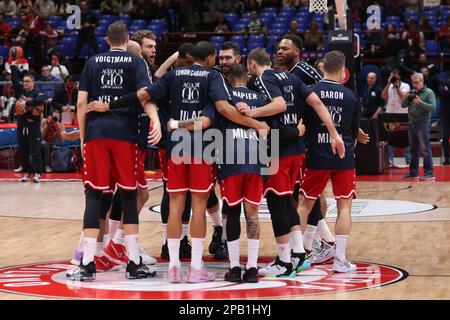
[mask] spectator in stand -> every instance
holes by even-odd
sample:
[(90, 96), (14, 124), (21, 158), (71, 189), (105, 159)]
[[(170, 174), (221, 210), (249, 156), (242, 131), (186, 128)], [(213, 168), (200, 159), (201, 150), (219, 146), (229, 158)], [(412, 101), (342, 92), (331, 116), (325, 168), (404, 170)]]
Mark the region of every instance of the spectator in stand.
[[(56, 90), (57, 84), (54, 83), (59, 81), (57, 78), (51, 75), (50, 68), (49, 66), (43, 66), (41, 70), (41, 75), (39, 79), (40, 83), (36, 85), (36, 89), (44, 95), (45, 101), (45, 110), (44, 114), (47, 115), (50, 110), (51, 103)], [(49, 83), (49, 82), (53, 82), (53, 83)]]
[(60, 64), (60, 58), (57, 54), (53, 54), (51, 58), (51, 65), (49, 66), (51, 75), (55, 77), (58, 81), (64, 81), (64, 80), (69, 74), (69, 72), (66, 66)]
[(297, 36), (299, 32), (300, 32), (297, 20), (292, 20), (290, 24), (289, 30), (285, 33), (290, 34), (297, 34)]
[[(391, 73), (389, 77), (388, 82), (381, 95), (382, 99), (386, 101), (386, 113), (407, 113), (409, 110), (402, 108), (402, 102), (409, 94), (410, 90), (410, 86), (406, 83), (401, 81), (401, 73), (398, 69), (394, 69)], [(394, 161), (396, 148), (392, 146), (388, 146), (390, 168), (398, 168)], [(410, 152), (410, 148), (408, 147), (403, 149), (406, 164), (409, 166), (411, 157)]]
[(421, 73), (416, 73), (411, 76), (412, 82), (415, 92), (407, 96), (402, 103), (402, 108), (407, 108), (409, 121), (409, 138), (411, 153), (411, 161), (409, 169), (409, 174), (404, 177), (406, 179), (419, 179), (419, 164), (420, 152), (423, 152), (423, 159), (425, 175), (422, 179), (426, 181), (436, 180), (433, 173), (433, 160), (430, 142), (430, 127), (431, 129), (430, 116), (431, 112), (436, 111), (436, 99), (435, 95), (430, 89), (425, 86), (423, 76)]
[(440, 112), (441, 127), (442, 139), (442, 148), (443, 156), (444, 160), (443, 165), (450, 165), (450, 153), (449, 149), (450, 135), (450, 79), (445, 79), (441, 84), (439, 88), (439, 92), (442, 102)]
[(429, 19), (427, 17), (423, 17), (420, 19), (419, 28), (424, 34), (425, 41), (426, 40), (435, 40), (435, 35), (434, 30), (430, 23)]
[(89, 45), (97, 54), (99, 51), (97, 41), (95, 37), (95, 27), (97, 26), (98, 22), (96, 17), (89, 8), (87, 1), (80, 1), (81, 17), (81, 28), (78, 32), (78, 37), (76, 46), (75, 51), (75, 57), (78, 58), (82, 47), (85, 44)]
[(312, 20), (310, 27), (305, 34), (305, 42), (304, 47), (305, 45), (305, 51), (315, 51), (322, 50), (325, 46), (325, 37), (323, 32), (319, 31), (318, 25), (316, 20)]
[(9, 24), (5, 21), (5, 15), (2, 13), (0, 13), (0, 45), (8, 45), (9, 43), (9, 36), (11, 32), (11, 28)]
[(324, 73), (324, 59), (319, 59), (315, 61), (314, 65), (315, 67), (321, 74), (322, 76)]
[(156, 0), (156, 2), (151, 4), (151, 20), (156, 19), (163, 19), (166, 21), (170, 21), (168, 10), (169, 9), (164, 0)]
[(408, 19), (407, 24), (407, 29), (403, 32), (402, 36), (402, 40), (406, 40), (408, 44), (409, 57), (418, 57), (420, 53), (424, 51), (424, 41), (425, 39), (423, 31), (418, 30), (416, 22), (412, 19)]
[(428, 60), (427, 56), (425, 53), (421, 53), (419, 56), (419, 61), (417, 65), (416, 65), (414, 69), (416, 72), (420, 72), (423, 67), (427, 67), (432, 74), (437, 75), (441, 72), (439, 68), (437, 68), (435, 64), (433, 62)]
[(60, 16), (66, 16), (68, 15), (67, 10), (70, 5), (71, 5), (72, 1), (68, 0), (59, 0), (55, 2), (56, 6), (55, 15)]
[(245, 6), (244, 1), (236, 0), (232, 0), (229, 5), (225, 7), (225, 11), (228, 13), (232, 13), (241, 14), (245, 12)]
[(376, 73), (370, 72), (367, 77), (367, 82), (368, 86), (363, 98), (363, 118), (372, 119), (378, 119), (378, 115), (382, 112), (385, 102), (382, 97), (382, 88), (377, 85), (377, 77)]
[(427, 66), (423, 66), (420, 71), (420, 72), (423, 76), (426, 87), (432, 90), (435, 95), (437, 95), (439, 91), (439, 87), (440, 83), (439, 79), (432, 73), (430, 71)]
[(397, 16), (399, 12), (404, 12), (405, 5), (403, 0), (386, 0), (384, 1), (385, 5), (384, 6), (386, 11), (386, 15), (389, 16)]
[(54, 110), (46, 119), (41, 119), (41, 147), (43, 158), (43, 162), (45, 169), (46, 173), (52, 172), (50, 158), (50, 156), (53, 152), (55, 144), (57, 139), (62, 143), (64, 143), (64, 137), (63, 132), (65, 131), (65, 127), (61, 122), (61, 116), (58, 111)]
[(223, 9), (219, 9), (217, 10), (216, 11), (216, 19), (213, 24), (213, 28), (214, 32), (219, 33), (227, 32), (231, 32), (232, 30), (232, 28), (231, 23), (224, 18), (224, 11)]
[(133, 1), (131, 0), (120, 0), (118, 4), (119, 12), (119, 14), (124, 15), (130, 15), (133, 9)]
[(394, 42), (398, 42), (400, 40), (400, 36), (394, 24), (388, 24), (385, 30), (383, 31), (382, 44), (386, 51), (387, 52), (389, 52), (389, 48), (392, 47), (392, 43)]
[(267, 30), (263, 22), (259, 19), (257, 10), (253, 10), (252, 12), (251, 10), (251, 20), (247, 25), (246, 27), (246, 31), (253, 34), (266, 34)]
[(15, 2), (16, 1), (8, 0), (3, 0), (5, 1), (0, 1), (0, 13), (4, 14), (5, 16), (13, 18), (14, 17), (17, 15), (17, 6)]
[(300, 5), (300, 0), (283, 0), (283, 7), (289, 7), (294, 9), (297, 10), (297, 9)]
[(39, 33), (41, 37), (41, 41), (45, 53), (45, 57), (47, 57), (49, 53), (50, 53), (52, 49), (56, 49), (58, 41), (58, 32), (56, 31), (51, 23), (46, 23), (44, 26), (44, 30), (40, 31)]
[(260, 2), (259, 4), (258, 0), (247, 0), (245, 4), (245, 11), (248, 12), (254, 11), (259, 12), (260, 8)]
[(25, 15), (21, 15), (23, 16), (20, 16), (20, 22), (18, 26), (12, 29), (11, 34), (11, 40), (14, 45), (18, 45), (22, 47), (26, 53), (27, 51), (28, 53), (28, 45), (29, 25), (28, 23)]
[(377, 50), (381, 49), (382, 45), (382, 41), (383, 35), (380, 29), (378, 29), (375, 25), (373, 28), (368, 30), (364, 36), (364, 41), (366, 46), (365, 50), (367, 54), (369, 51), (372, 56), (375, 55)]
[(17, 11), (19, 15), (19, 16), (23, 14), (28, 14), (29, 11), (31, 6), (33, 5), (31, 0), (22, 0), (18, 3), (17, 7)]
[(119, 13), (119, 6), (116, 0), (106, 0), (102, 1), (100, 6), (100, 10), (102, 14), (113, 15), (118, 15)]
[(440, 42), (441, 46), (442, 49), (445, 50), (450, 51), (450, 16), (447, 16), (445, 20), (445, 25), (442, 25), (440, 28), (438, 38)]
[(51, 16), (55, 15), (56, 11), (56, 7), (55, 3), (51, 0), (37, 0), (35, 4), (36, 8), (41, 14), (44, 18), (48, 18)]
[(74, 118), (75, 120), (78, 91), (75, 81), (74, 76), (70, 75), (65, 78), (64, 85), (60, 88), (56, 90), (52, 103), (53, 109), (59, 111), (60, 113), (67, 112), (74, 112)]
[(408, 12), (419, 12), (421, 8), (420, 7), (420, 0), (406, 0), (404, 1), (405, 5), (405, 11)]
[[(10, 84), (5, 84), (0, 86), (0, 98), (1, 122), (14, 122), (15, 103), (16, 101), (14, 87)], [(11, 74), (5, 70), (3, 73), (4, 77), (3, 81), (11, 81)]]
[(136, 0), (133, 5), (133, 9), (130, 15), (133, 20), (145, 20), (149, 21), (151, 19), (151, 15), (150, 4), (149, 4), (144, 0)]

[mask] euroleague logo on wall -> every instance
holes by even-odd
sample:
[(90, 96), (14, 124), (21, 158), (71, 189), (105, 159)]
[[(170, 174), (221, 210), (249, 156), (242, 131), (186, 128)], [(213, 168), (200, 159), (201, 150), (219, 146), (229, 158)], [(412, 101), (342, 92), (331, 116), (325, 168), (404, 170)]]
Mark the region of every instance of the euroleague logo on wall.
[[(156, 277), (148, 279), (134, 280), (129, 280), (125, 278), (124, 270), (111, 272), (97, 273), (97, 279), (92, 282), (80, 282), (67, 280), (65, 276), (67, 270), (74, 267), (68, 262), (64, 261), (49, 263), (39, 263), (0, 269), (0, 292), (56, 298), (91, 299), (242, 299), (269, 298), (286, 298), (298, 296), (338, 293), (379, 287), (395, 283), (404, 279), (408, 276), (407, 272), (397, 268), (370, 263), (356, 262), (357, 268), (356, 272), (345, 274), (336, 274), (331, 271), (332, 264), (326, 264), (314, 266), (310, 269), (303, 271), (293, 278), (261, 278), (258, 283), (231, 283), (223, 280), (224, 275), (228, 268), (228, 263), (224, 261), (214, 261), (206, 257), (208, 270), (216, 273), (216, 280), (212, 282), (189, 284), (191, 283), (172, 284), (168, 282), (167, 271), (168, 266), (167, 262), (161, 262), (156, 265)], [(262, 257), (259, 261), (259, 266), (264, 266), (274, 258)], [(188, 262), (183, 262), (183, 276), (185, 280)], [(246, 259), (241, 259), (242, 264)]]

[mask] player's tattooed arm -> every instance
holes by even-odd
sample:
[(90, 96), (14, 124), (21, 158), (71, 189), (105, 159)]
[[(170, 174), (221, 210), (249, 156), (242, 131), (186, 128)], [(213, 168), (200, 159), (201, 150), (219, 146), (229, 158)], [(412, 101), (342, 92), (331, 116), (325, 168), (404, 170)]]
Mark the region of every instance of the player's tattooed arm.
[(176, 129), (184, 129), (190, 131), (202, 130), (207, 128), (210, 127), (212, 122), (210, 118), (203, 116), (199, 116), (201, 117), (194, 117), (190, 119), (181, 121), (177, 121), (171, 118), (168, 122), (168, 131), (170, 132)]

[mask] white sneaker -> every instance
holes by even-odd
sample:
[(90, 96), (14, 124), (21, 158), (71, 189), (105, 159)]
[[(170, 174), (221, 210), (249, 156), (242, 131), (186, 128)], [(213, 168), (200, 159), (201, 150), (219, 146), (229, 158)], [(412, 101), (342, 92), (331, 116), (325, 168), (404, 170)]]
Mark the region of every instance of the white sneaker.
[(38, 183), (42, 182), (41, 181), (41, 175), (37, 173), (36, 173), (33, 178), (33, 182)]
[(46, 166), (45, 168), (45, 172), (47, 173), (51, 173), (52, 172), (52, 168), (51, 170), (50, 166)]
[(344, 261), (340, 261), (337, 259), (335, 259), (334, 262), (332, 269), (334, 272), (339, 273), (347, 273), (356, 271), (357, 269), (356, 265), (346, 260)]
[(23, 170), (22, 166), (21, 166), (13, 171), (16, 173), (24, 172), (23, 171)]
[(153, 265), (157, 263), (156, 259), (147, 254), (143, 248), (141, 246), (140, 248), (140, 255), (142, 258), (142, 260), (143, 264), (148, 265)]
[(23, 174), (25, 175), (20, 179), (20, 182), (28, 182), (29, 178), (29, 174), (27, 173)]
[(335, 249), (334, 245), (331, 245), (324, 241), (322, 241), (321, 245), (320, 250), (317, 251), (313, 250), (313, 251), (310, 258), (312, 264), (319, 264), (327, 261), (333, 258), (335, 254)]
[(295, 277), (296, 273), (293, 269), (292, 263), (285, 263), (280, 260), (279, 257), (276, 257), (275, 262), (272, 264), (258, 270), (258, 274), (265, 277), (276, 278), (291, 278)]

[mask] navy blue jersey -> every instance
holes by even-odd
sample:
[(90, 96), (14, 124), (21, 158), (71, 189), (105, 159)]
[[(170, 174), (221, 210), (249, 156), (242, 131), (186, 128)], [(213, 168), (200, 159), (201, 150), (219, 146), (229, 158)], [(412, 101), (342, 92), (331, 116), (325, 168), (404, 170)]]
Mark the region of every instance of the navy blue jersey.
[(307, 63), (303, 61), (298, 61), (294, 66), (289, 72), (294, 74), (300, 78), (306, 85), (311, 85), (319, 82), (323, 80), (323, 78), (320, 72), (313, 67)]
[[(216, 70), (209, 70), (198, 64), (175, 69), (167, 73), (155, 84), (149, 87), (147, 91), (152, 99), (157, 101), (165, 98), (169, 100), (169, 108), (168, 117), (180, 121), (188, 120), (196, 117), (205, 116), (213, 120), (215, 119), (215, 110), (214, 103), (221, 100), (225, 100), (229, 101), (231, 98), (226, 84), (222, 76)], [(175, 144), (168, 139), (168, 150), (169, 152)]]
[[(298, 123), (303, 116), (305, 106), (304, 102), (312, 92), (298, 77), (287, 72), (268, 69), (259, 77), (255, 79), (254, 83), (265, 99), (269, 102), (273, 99), (280, 96), (285, 99), (287, 108), (285, 112), (277, 115), (279, 121), (285, 125), (293, 127), (297, 127)], [(299, 138), (297, 141), (280, 141), (280, 157), (284, 157), (299, 154), (304, 154), (306, 150), (303, 140)]]
[[(223, 164), (218, 165), (219, 171), (218, 176), (221, 181), (227, 177), (242, 174), (261, 174), (261, 167), (267, 165), (260, 162), (259, 155), (259, 138), (256, 130), (234, 123), (223, 117), (219, 116), (220, 121), (217, 121), (217, 125), (223, 133), (224, 140), (223, 153)], [(268, 104), (261, 94), (245, 87), (237, 87), (230, 89), (231, 98), (234, 106), (240, 102), (244, 102), (252, 109)], [(227, 156), (234, 159), (232, 162), (227, 161)], [(232, 155), (228, 154), (233, 150)]]
[[(150, 79), (147, 70), (147, 66), (143, 59), (119, 49), (113, 49), (111, 51), (97, 55), (89, 59), (85, 66), (80, 78), (80, 90), (88, 92), (88, 102), (96, 100), (106, 103), (119, 99), (123, 96), (135, 92), (141, 88), (150, 86)], [(137, 142), (137, 109), (135, 105), (128, 108), (123, 108), (104, 113), (92, 112), (86, 115), (86, 130), (85, 141), (99, 138), (106, 139), (114, 139), (123, 141)]]
[(354, 142), (353, 132), (359, 128), (360, 111), (358, 106), (357, 99), (352, 91), (341, 84), (333, 81), (325, 80), (309, 87), (318, 95), (329, 111), (338, 132), (341, 136), (345, 145), (345, 155), (344, 159), (340, 159), (338, 155), (333, 155), (331, 147), (331, 140), (327, 129), (323, 123), (315, 112), (310, 112), (313, 108), (309, 108), (306, 113), (306, 118), (308, 134), (307, 139), (308, 146), (307, 159), (307, 168), (313, 169), (334, 170), (355, 169)]
[[(150, 119), (146, 113), (142, 105), (142, 104), (139, 103), (138, 108), (138, 133), (137, 138), (138, 146), (142, 149), (143, 149), (147, 148), (148, 144), (148, 138), (150, 126)], [(149, 85), (153, 84), (153, 80), (152, 75), (145, 60), (144, 61), (147, 66), (149, 80)]]

